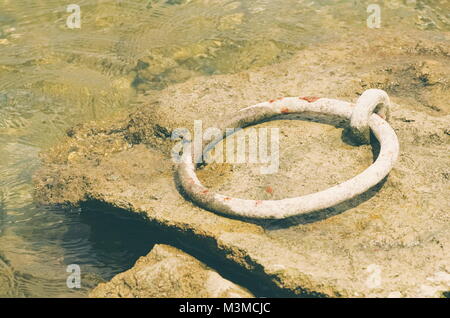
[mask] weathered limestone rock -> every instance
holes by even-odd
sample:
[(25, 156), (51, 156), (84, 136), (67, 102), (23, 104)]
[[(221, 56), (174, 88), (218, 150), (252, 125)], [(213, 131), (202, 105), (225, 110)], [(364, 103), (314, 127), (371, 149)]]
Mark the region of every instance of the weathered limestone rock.
[[(145, 221), (171, 232), (182, 244), (187, 241), (227, 266), (236, 266), (247, 272), (250, 279), (267, 288), (266, 295), (376, 297), (408, 297), (415, 296), (438, 297), (450, 289), (450, 180), (450, 128), (449, 85), (444, 74), (450, 73), (448, 36), (429, 32), (398, 36), (387, 31), (378, 30), (309, 47), (290, 60), (280, 64), (238, 74), (195, 78), (146, 97), (145, 106), (125, 116), (85, 125), (72, 129), (67, 140), (47, 152), (43, 158), (43, 169), (36, 175), (36, 197), (44, 203), (74, 203), (91, 200), (103, 202), (141, 216)], [(201, 209), (185, 199), (177, 190), (173, 177), (174, 165), (170, 158), (172, 130), (178, 127), (192, 128), (194, 120), (202, 120), (206, 129), (238, 109), (280, 96), (317, 96), (353, 101), (367, 88), (380, 88), (388, 92), (393, 103), (390, 122), (399, 137), (400, 157), (386, 181), (354, 200), (335, 207), (288, 220), (254, 222), (229, 218)], [(203, 184), (214, 191), (236, 197), (258, 200), (291, 197), (318, 191), (347, 180), (370, 165), (376, 152), (368, 145), (358, 147), (351, 145), (342, 133), (344, 127), (304, 121), (285, 120), (265, 123), (257, 127), (280, 127), (280, 167), (277, 174), (259, 175), (259, 166), (254, 164), (211, 164), (197, 172)]]
[(96, 297), (157, 298), (184, 298), (193, 297), (198, 298), (211, 297), (215, 298), (242, 297), (253, 297), (251, 293), (239, 286), (223, 278), (215, 271), (206, 266), (193, 257), (173, 247), (166, 245), (155, 245), (151, 252), (146, 256), (140, 258), (132, 269), (117, 275), (109, 283), (102, 283), (98, 286), (90, 293), (90, 297)]

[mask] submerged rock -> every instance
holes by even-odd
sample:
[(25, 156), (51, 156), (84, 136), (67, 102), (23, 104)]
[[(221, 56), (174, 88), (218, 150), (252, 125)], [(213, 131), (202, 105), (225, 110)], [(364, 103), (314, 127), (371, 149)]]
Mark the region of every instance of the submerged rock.
[[(43, 154), (43, 166), (36, 176), (36, 199), (46, 203), (77, 203), (88, 200), (99, 201), (141, 216), (143, 220), (173, 233), (181, 245), (186, 241), (227, 266), (235, 266), (246, 272), (257, 285), (264, 286), (266, 295), (311, 296), (386, 297), (439, 296), (450, 289), (446, 274), (450, 273), (450, 204), (449, 197), (450, 137), (447, 132), (450, 124), (449, 86), (442, 74), (448, 72), (448, 37), (428, 32), (398, 35), (387, 31), (378, 30), (309, 47), (283, 63), (237, 74), (194, 78), (184, 83), (173, 85), (145, 99), (145, 106), (131, 112), (126, 116), (80, 126), (71, 130), (68, 139)], [(176, 127), (192, 129), (194, 120), (202, 120), (204, 129), (211, 127), (241, 108), (281, 96), (319, 96), (354, 101), (365, 89), (374, 87), (386, 89), (394, 103), (391, 115), (391, 124), (399, 138), (401, 153), (396, 165), (386, 180), (358, 198), (329, 209), (285, 220), (255, 222), (225, 217), (197, 207), (179, 193), (173, 177), (174, 167), (170, 154), (174, 143), (169, 136)], [(345, 124), (333, 126), (312, 122), (285, 120), (265, 123), (257, 127), (280, 127), (280, 168), (276, 174), (259, 175), (259, 166), (251, 164), (211, 164), (198, 171), (201, 181), (215, 191), (232, 196), (257, 200), (285, 198), (315, 192), (344, 181), (368, 167), (377, 153), (376, 146), (353, 146), (342, 133)], [(142, 295), (155, 295), (152, 290), (141, 290)], [(138, 263), (133, 271), (145, 270)], [(120, 295), (134, 296), (129, 290)], [(429, 104), (423, 102), (432, 93)]]
[(187, 298), (191, 297), (198, 298), (243, 298), (253, 297), (251, 293), (239, 286), (225, 279), (215, 271), (203, 264), (193, 257), (173, 247), (166, 245), (155, 245), (151, 252), (146, 256), (140, 258), (136, 263), (133, 268), (123, 273), (116, 275), (109, 283), (102, 283), (98, 286), (90, 293), (90, 297), (104, 297), (149, 298)]

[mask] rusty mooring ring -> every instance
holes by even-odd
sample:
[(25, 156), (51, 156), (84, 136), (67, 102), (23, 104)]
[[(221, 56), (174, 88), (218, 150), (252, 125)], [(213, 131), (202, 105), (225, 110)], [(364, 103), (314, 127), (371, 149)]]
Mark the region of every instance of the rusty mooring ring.
[(348, 121), (354, 137), (360, 142), (369, 143), (369, 128), (380, 143), (380, 152), (374, 163), (365, 170), (351, 179), (322, 191), (298, 197), (287, 198), (278, 200), (250, 200), (231, 197), (213, 192), (202, 185), (195, 172), (196, 166), (190, 147), (186, 147), (177, 170), (177, 179), (185, 194), (194, 202), (205, 209), (223, 214), (248, 218), (267, 219), (281, 219), (331, 207), (350, 199), (370, 189), (384, 179), (391, 170), (399, 154), (399, 144), (396, 134), (388, 122), (390, 104), (388, 95), (384, 91), (377, 89), (369, 89), (362, 94), (354, 106), (348, 102), (332, 99), (322, 98), (288, 97), (261, 103), (242, 109), (222, 125), (225, 138), (225, 128), (241, 128), (257, 124), (263, 121), (279, 119), (290, 114), (302, 114), (307, 113), (309, 117), (333, 116)]

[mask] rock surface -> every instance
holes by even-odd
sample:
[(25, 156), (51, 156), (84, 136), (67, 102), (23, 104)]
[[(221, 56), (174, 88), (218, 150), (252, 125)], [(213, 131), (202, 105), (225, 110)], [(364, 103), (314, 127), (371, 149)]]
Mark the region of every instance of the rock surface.
[[(237, 74), (194, 78), (184, 83), (171, 86), (145, 98), (145, 106), (124, 115), (75, 127), (68, 132), (68, 139), (43, 154), (43, 167), (36, 177), (36, 197), (40, 202), (76, 204), (83, 201), (99, 201), (141, 216), (146, 221), (172, 232), (181, 242), (186, 241), (226, 264), (233, 264), (243, 270), (256, 282), (267, 287), (267, 295), (351, 297), (410, 297), (415, 296), (438, 297), (450, 289), (450, 186), (450, 116), (448, 75), (450, 71), (449, 36), (429, 32), (402, 33), (401, 37), (389, 31), (369, 30), (363, 34), (358, 34), (309, 47), (283, 63)], [(228, 218), (199, 208), (187, 200), (178, 192), (173, 178), (174, 166), (169, 154), (174, 144), (169, 138), (173, 129), (180, 127), (192, 129), (194, 120), (202, 120), (204, 129), (243, 107), (281, 96), (319, 96), (354, 101), (366, 88), (380, 88), (386, 90), (394, 103), (391, 124), (399, 138), (401, 153), (396, 165), (385, 181), (356, 199), (333, 208), (286, 220), (253, 222)], [(344, 181), (368, 167), (376, 154), (369, 145), (356, 147), (343, 137), (342, 128), (314, 122), (285, 120), (265, 123), (254, 127), (280, 127), (280, 168), (277, 174), (259, 175), (259, 166), (254, 164), (210, 164), (198, 172), (201, 181), (216, 191), (231, 196), (254, 199), (277, 199), (315, 192)]]
[(166, 245), (155, 245), (151, 252), (146, 256), (140, 258), (136, 263), (133, 268), (123, 273), (117, 275), (109, 282), (100, 284), (90, 293), (90, 297), (97, 298), (103, 297), (138, 298), (229, 298), (253, 297), (251, 293), (220, 276), (217, 272), (209, 268), (193, 257), (173, 247)]

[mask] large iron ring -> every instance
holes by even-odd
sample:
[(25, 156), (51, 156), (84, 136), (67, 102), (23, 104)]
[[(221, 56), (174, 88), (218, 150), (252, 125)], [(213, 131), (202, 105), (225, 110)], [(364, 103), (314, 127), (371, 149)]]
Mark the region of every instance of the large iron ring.
[[(224, 214), (248, 218), (267, 219), (280, 219), (332, 207), (367, 191), (385, 178), (391, 170), (399, 154), (399, 144), (396, 134), (387, 121), (389, 114), (390, 103), (388, 95), (384, 91), (377, 89), (369, 89), (362, 94), (355, 105), (348, 102), (333, 99), (323, 98), (288, 97), (261, 103), (242, 109), (222, 125), (223, 137), (226, 137), (225, 128), (241, 128), (257, 124), (267, 120), (281, 119), (286, 116), (296, 114), (310, 119), (330, 117), (348, 121), (353, 136), (359, 143), (369, 143), (370, 129), (381, 145), (379, 154), (374, 163), (365, 170), (351, 179), (322, 191), (298, 197), (287, 198), (279, 200), (250, 200), (231, 197), (213, 192), (202, 185), (196, 174), (196, 162), (192, 156), (191, 147), (186, 147), (177, 170), (177, 182), (188, 197), (198, 205), (208, 210)], [(204, 151), (209, 151), (212, 146)]]

